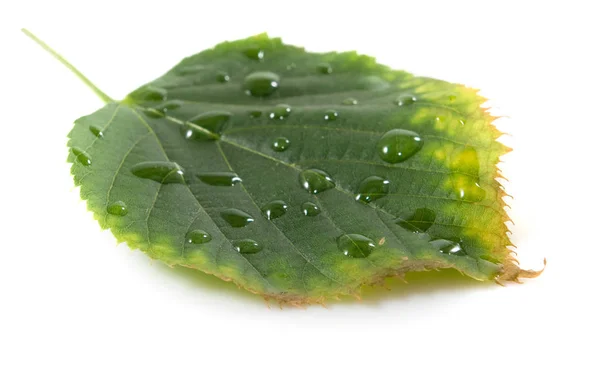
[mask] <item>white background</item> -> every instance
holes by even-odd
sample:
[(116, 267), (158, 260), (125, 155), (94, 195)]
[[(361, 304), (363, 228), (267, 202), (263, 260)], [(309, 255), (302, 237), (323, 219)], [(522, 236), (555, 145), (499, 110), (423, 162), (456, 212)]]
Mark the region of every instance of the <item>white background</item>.
[[(210, 1), (114, 2), (104, 1), (41, 1), (5, 2), (0, 7), (0, 91), (2, 106), (0, 145), (2, 172), (0, 187), (0, 372), (308, 372), (446, 371), (450, 372), (539, 371), (598, 372), (598, 320), (599, 210), (597, 177), (600, 116), (599, 12), (592, 1), (497, 2), (345, 1)], [(117, 247), (111, 233), (101, 232), (72, 185), (67, 163), (66, 137), (74, 119), (98, 109), (102, 103), (68, 71), (18, 31), (25, 26), (53, 46), (115, 99), (166, 71), (182, 58), (225, 40), (239, 39), (265, 31), (313, 51), (356, 49), (398, 69), (479, 87), (504, 118), (498, 125), (513, 136), (504, 140), (516, 150), (504, 158), (503, 167), (512, 196), (513, 235), (523, 267), (539, 269), (545, 256), (549, 262), (541, 277), (504, 288), (455, 276), (409, 276), (409, 284), (390, 282), (391, 291), (366, 289), (362, 303), (350, 299), (305, 309), (268, 309), (262, 300), (205, 275), (169, 268), (121, 245)]]

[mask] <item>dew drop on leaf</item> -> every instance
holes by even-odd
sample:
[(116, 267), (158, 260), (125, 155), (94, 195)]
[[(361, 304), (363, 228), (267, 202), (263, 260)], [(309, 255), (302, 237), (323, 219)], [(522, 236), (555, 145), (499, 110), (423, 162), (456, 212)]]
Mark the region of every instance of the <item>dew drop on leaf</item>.
[(90, 132), (95, 136), (98, 138), (102, 138), (103, 136), (103, 132), (101, 127), (94, 125), (90, 125), (89, 128)]
[(239, 239), (241, 240), (236, 240), (232, 242), (233, 245), (238, 252), (242, 254), (252, 254), (260, 252), (262, 249), (261, 245), (260, 245), (255, 241), (251, 239)]
[(231, 112), (225, 111), (210, 111), (203, 113), (199, 114), (189, 119), (188, 122), (192, 123), (205, 129), (213, 133), (219, 134), (221, 132), (224, 125), (233, 115)]
[(359, 234), (344, 234), (337, 239), (337, 243), (338, 247), (344, 255), (355, 258), (364, 258), (368, 257), (376, 246), (374, 241), (369, 238)]
[(317, 66), (317, 70), (319, 73), (326, 74), (330, 74), (334, 71), (329, 63), (319, 63)]
[(264, 215), (268, 220), (272, 220), (282, 216), (287, 212), (288, 206), (284, 201), (280, 200), (275, 200), (268, 203), (261, 209)]
[(290, 140), (285, 137), (278, 137), (273, 141), (272, 146), (271, 146), (274, 151), (278, 152), (282, 152), (288, 149), (290, 145)]
[(87, 152), (82, 149), (78, 147), (72, 147), (71, 150), (74, 155), (79, 163), (85, 166), (89, 166), (93, 163), (90, 156)]
[(299, 176), (299, 180), (301, 187), (310, 193), (316, 194), (335, 187), (335, 182), (331, 178), (325, 171), (317, 169), (308, 169), (302, 171)]
[(368, 203), (374, 201), (387, 195), (389, 191), (389, 180), (383, 178), (378, 176), (370, 176), (361, 181), (359, 186), (357, 195), (354, 197), (358, 201), (362, 201)]
[(310, 217), (319, 215), (321, 212), (320, 208), (314, 203), (310, 202), (304, 202), (301, 206), (302, 211), (305, 216), (310, 216)]
[(153, 101), (162, 101), (166, 100), (167, 96), (167, 90), (163, 88), (147, 86), (144, 86), (139, 88), (128, 96), (136, 102)]
[(342, 102), (342, 104), (347, 105), (357, 105), (359, 101), (354, 98), (350, 97), (345, 99)]
[(417, 101), (416, 97), (411, 95), (408, 95), (404, 94), (406, 95), (401, 95), (397, 97), (394, 101), (395, 104), (399, 106), (411, 105)]
[(249, 47), (251, 48), (246, 48), (243, 52), (244, 55), (250, 59), (258, 61), (262, 61), (264, 58), (265, 54), (263, 50), (258, 47)]
[(244, 227), (253, 222), (254, 222), (254, 218), (247, 213), (241, 210), (233, 208), (222, 210), (221, 214), (222, 218), (233, 227)]
[(459, 243), (450, 240), (442, 239), (437, 239), (429, 242), (436, 249), (445, 254), (460, 256), (465, 256), (466, 253)]
[(229, 81), (230, 79), (230, 78), (229, 74), (223, 71), (219, 71), (221, 72), (217, 72), (216, 79), (218, 82), (225, 83)]
[(212, 236), (208, 233), (203, 230), (197, 229), (189, 231), (186, 235), (186, 242), (190, 244), (201, 244), (209, 242), (212, 240)]
[(274, 107), (269, 115), (269, 118), (274, 119), (283, 119), (287, 117), (291, 114), (292, 109), (290, 105), (284, 104), (279, 104)]
[(414, 212), (407, 214), (396, 219), (394, 222), (398, 225), (408, 230), (416, 233), (425, 232), (432, 226), (436, 219), (436, 214), (433, 210), (426, 208), (417, 208)]
[(207, 184), (214, 186), (232, 186), (238, 183), (242, 182), (242, 180), (236, 173), (232, 172), (225, 171), (223, 172), (209, 172), (199, 173), (197, 176), (201, 181)]
[(333, 121), (337, 119), (338, 117), (338, 112), (334, 110), (329, 110), (325, 112), (324, 119), (327, 121)]
[(394, 164), (405, 161), (406, 160), (418, 152), (423, 147), (423, 141), (419, 134), (412, 131), (401, 129), (394, 129), (385, 133), (378, 142), (377, 149), (380, 157), (383, 161)]
[(127, 215), (128, 211), (128, 209), (126, 205), (123, 201), (115, 201), (107, 206), (107, 212), (112, 215), (119, 216), (123, 216)]
[(270, 72), (259, 71), (250, 74), (246, 76), (243, 87), (247, 94), (256, 97), (265, 97), (270, 95), (274, 93), (279, 87), (280, 78), (277, 74)]
[(131, 172), (136, 176), (145, 179), (149, 179), (164, 184), (185, 184), (183, 169), (176, 163), (165, 161), (147, 161), (136, 164), (132, 167)]

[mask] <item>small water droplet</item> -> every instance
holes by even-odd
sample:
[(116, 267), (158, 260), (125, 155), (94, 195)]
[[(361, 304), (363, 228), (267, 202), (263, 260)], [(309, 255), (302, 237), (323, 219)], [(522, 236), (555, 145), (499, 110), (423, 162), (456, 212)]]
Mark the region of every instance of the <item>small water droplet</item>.
[(147, 108), (143, 111), (146, 115), (152, 118), (161, 118), (167, 115), (167, 111), (173, 111), (179, 108), (183, 105), (183, 101), (179, 100), (170, 100), (157, 105), (153, 108)]
[(405, 216), (400, 217), (393, 222), (408, 230), (417, 233), (424, 232), (428, 230), (434, 223), (436, 218), (436, 214), (433, 210), (426, 208), (417, 208), (414, 212), (410, 213)]
[(354, 197), (358, 201), (362, 201), (368, 203), (374, 201), (387, 195), (389, 191), (389, 187), (390, 181), (381, 177), (375, 176), (371, 176), (366, 178), (361, 182), (359, 186), (357, 195)]
[(259, 110), (253, 110), (249, 112), (250, 117), (255, 118), (259, 118), (262, 114), (263, 113)]
[(255, 241), (251, 239), (243, 239), (239, 240), (236, 240), (232, 242), (232, 243), (234, 247), (239, 253), (244, 254), (252, 254), (260, 252), (262, 249), (261, 245), (260, 245)]
[(419, 134), (412, 131), (401, 129), (394, 129), (385, 133), (378, 142), (377, 149), (380, 157), (383, 161), (394, 164), (404, 161), (416, 154), (423, 146), (423, 141)]
[(246, 76), (243, 87), (246, 93), (253, 96), (258, 97), (265, 97), (270, 95), (274, 93), (279, 87), (280, 78), (276, 73), (261, 71), (257, 71), (259, 72), (254, 72)]
[(284, 104), (279, 104), (274, 107), (269, 115), (269, 118), (274, 119), (279, 119), (281, 120), (287, 117), (291, 114), (292, 109), (290, 105)]
[(299, 180), (301, 187), (310, 193), (316, 194), (335, 187), (335, 183), (328, 174), (324, 171), (317, 169), (309, 169), (302, 171), (299, 175)]
[(242, 182), (242, 180), (237, 174), (233, 172), (206, 172), (198, 174), (197, 177), (203, 182), (210, 185), (215, 186), (232, 186), (238, 183)]
[(320, 214), (321, 212), (320, 208), (314, 203), (310, 202), (304, 202), (301, 206), (303, 214), (306, 216), (316, 216)]
[(333, 69), (329, 63), (319, 63), (317, 66), (317, 70), (319, 73), (326, 74), (331, 74), (333, 71)]
[(338, 112), (334, 110), (329, 110), (325, 112), (324, 119), (327, 121), (333, 121), (337, 119), (338, 117)]
[(394, 101), (395, 104), (399, 106), (411, 105), (417, 101), (416, 97), (412, 95), (404, 94), (406, 95), (401, 95), (397, 97)]
[(245, 49), (243, 52), (244, 55), (249, 58), (258, 61), (262, 61), (264, 58), (264, 52), (261, 48), (257, 47), (252, 47)]
[(128, 209), (126, 205), (123, 201), (116, 201), (107, 206), (107, 212), (112, 215), (119, 216), (123, 216), (127, 215), (128, 211)]
[(101, 128), (98, 126), (94, 125), (90, 125), (89, 128), (90, 132), (95, 136), (99, 138), (101, 138), (104, 136), (103, 133), (102, 128)]
[(459, 256), (463, 256), (468, 255), (461, 246), (460, 243), (449, 240), (443, 239), (437, 239), (430, 241), (431, 245), (442, 253), (446, 254)]
[(342, 104), (347, 105), (356, 105), (358, 104), (358, 100), (355, 99), (350, 97), (351, 98), (347, 98), (342, 101)]
[(271, 146), (274, 151), (278, 152), (282, 152), (289, 148), (290, 142), (290, 140), (285, 137), (279, 137), (274, 140), (274, 141)]
[(92, 162), (90, 155), (82, 149), (78, 147), (72, 147), (71, 150), (74, 155), (79, 163), (85, 166), (89, 166), (93, 163)]
[(133, 92), (128, 96), (136, 102), (151, 101), (164, 101), (167, 96), (167, 90), (162, 88), (148, 86), (144, 86), (139, 88)]
[(218, 82), (225, 83), (229, 81), (230, 79), (230, 77), (228, 73), (223, 71), (219, 71), (216, 75), (216, 79)]
[(467, 201), (472, 202), (479, 202), (486, 198), (486, 192), (480, 185), (477, 179), (471, 176), (460, 174), (452, 174), (450, 178), (456, 198)]
[(355, 258), (364, 258), (368, 257), (376, 246), (374, 241), (369, 238), (359, 234), (344, 234), (338, 238), (337, 243), (339, 249), (347, 256)]
[(287, 212), (288, 206), (284, 201), (280, 200), (275, 200), (268, 203), (261, 209), (263, 213), (268, 220), (272, 220), (282, 216)]
[(222, 218), (227, 222), (233, 227), (244, 227), (253, 222), (254, 222), (254, 218), (247, 213), (241, 210), (233, 208), (222, 210), (221, 214)]
[(137, 164), (132, 167), (131, 172), (136, 176), (145, 179), (149, 179), (164, 184), (173, 184), (171, 183), (186, 184), (183, 175), (184, 174), (183, 170), (177, 163), (164, 161), (148, 161), (146, 162), (142, 162)]
[(190, 244), (201, 244), (209, 242), (212, 240), (212, 236), (208, 233), (203, 230), (197, 229), (189, 231), (186, 235), (186, 242)]

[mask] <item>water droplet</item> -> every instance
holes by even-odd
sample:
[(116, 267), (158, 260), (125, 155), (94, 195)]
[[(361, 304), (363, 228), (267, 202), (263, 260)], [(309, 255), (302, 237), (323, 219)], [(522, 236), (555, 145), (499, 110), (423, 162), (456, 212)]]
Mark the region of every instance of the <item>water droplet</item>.
[(478, 202), (483, 200), (486, 196), (486, 192), (479, 184), (477, 179), (471, 176), (460, 174), (452, 174), (450, 178), (456, 198), (467, 201), (472, 202)]
[(116, 201), (107, 206), (107, 212), (112, 215), (119, 216), (123, 216), (127, 215), (128, 211), (128, 209), (126, 205), (123, 201)]
[(326, 74), (330, 74), (334, 71), (329, 63), (319, 63), (317, 66), (317, 70), (319, 73)]
[(72, 147), (71, 150), (74, 155), (79, 163), (85, 166), (89, 166), (93, 163), (92, 162), (90, 155), (82, 149), (78, 147)]
[(149, 179), (164, 184), (171, 184), (173, 183), (186, 184), (183, 175), (183, 170), (177, 163), (164, 161), (148, 161), (146, 162), (142, 162), (137, 164), (132, 167), (131, 172), (136, 176), (145, 179)]
[(303, 214), (306, 216), (316, 216), (320, 214), (321, 212), (320, 208), (314, 203), (310, 202), (304, 202), (301, 206)]
[(233, 172), (206, 172), (198, 174), (197, 177), (203, 182), (210, 185), (217, 186), (232, 186), (238, 183), (242, 182), (242, 180), (237, 174)]
[(289, 148), (290, 143), (289, 139), (288, 139), (284, 137), (279, 137), (274, 140), (274, 141), (272, 145), (272, 149), (277, 152), (282, 152)]
[(201, 244), (209, 242), (212, 240), (212, 236), (208, 233), (203, 230), (197, 229), (189, 231), (186, 235), (186, 242), (190, 244)]
[(399, 106), (411, 105), (417, 101), (416, 97), (412, 95), (404, 94), (406, 95), (401, 95), (397, 97), (394, 101), (395, 104)]
[(299, 180), (301, 187), (310, 193), (316, 194), (335, 187), (335, 183), (328, 174), (324, 171), (317, 169), (308, 169), (301, 172), (299, 176)]
[(188, 122), (195, 124), (211, 132), (216, 133), (220, 133), (224, 124), (234, 115), (230, 112), (224, 111), (209, 111), (195, 116), (188, 120)]
[(467, 255), (463, 248), (461, 247), (460, 243), (449, 240), (443, 239), (437, 239), (429, 242), (436, 249), (445, 254), (460, 256), (464, 256)]
[(424, 232), (428, 230), (434, 223), (436, 218), (436, 214), (433, 210), (426, 208), (418, 208), (413, 212), (404, 216), (400, 217), (393, 222), (408, 230), (417, 233)]
[(153, 108), (148, 108), (143, 111), (148, 116), (154, 118), (161, 118), (167, 115), (167, 111), (173, 111), (181, 107), (184, 103), (180, 100), (169, 100), (158, 105)]
[(103, 136), (102, 128), (101, 128), (98, 126), (94, 125), (90, 125), (89, 128), (90, 132), (95, 136), (99, 138), (102, 138)]
[(216, 79), (218, 82), (225, 83), (229, 81), (230, 79), (230, 77), (228, 73), (223, 71), (219, 71), (221, 72), (217, 72)]
[(389, 187), (390, 181), (381, 177), (375, 176), (371, 176), (364, 179), (360, 184), (358, 190), (358, 194), (354, 197), (358, 201), (362, 201), (368, 203), (374, 201), (387, 195), (389, 191)]
[(270, 95), (274, 93), (279, 87), (280, 78), (277, 74), (270, 72), (259, 71), (250, 74), (246, 76), (243, 87), (247, 94), (257, 97), (265, 97)]
[(419, 134), (412, 131), (401, 129), (394, 129), (385, 133), (378, 142), (377, 149), (380, 157), (383, 161), (394, 164), (404, 161), (416, 154), (423, 146), (423, 141)]
[(245, 55), (249, 58), (258, 61), (262, 61), (264, 58), (264, 51), (258, 47), (251, 47), (244, 50), (243, 53)]
[(129, 97), (130, 98), (137, 102), (148, 101), (164, 101), (167, 96), (167, 90), (161, 88), (148, 86), (144, 86), (139, 88), (130, 94)]
[(362, 235), (358, 234), (344, 234), (338, 238), (337, 243), (339, 249), (347, 256), (355, 258), (365, 258), (369, 256), (372, 251), (376, 246), (374, 241)]
[(358, 100), (355, 99), (350, 97), (351, 98), (347, 98), (342, 101), (342, 104), (347, 105), (356, 105), (358, 104)]
[(269, 118), (274, 119), (279, 119), (281, 120), (287, 117), (291, 114), (292, 109), (290, 105), (284, 104), (279, 104), (274, 107), (269, 115)]
[(288, 206), (284, 201), (280, 200), (275, 200), (266, 204), (262, 209), (263, 213), (268, 220), (272, 220), (282, 216), (287, 212)]
[(262, 112), (258, 110), (253, 110), (249, 112), (250, 117), (255, 118), (259, 118), (262, 114)]
[(233, 227), (244, 227), (253, 222), (254, 222), (254, 218), (247, 213), (241, 210), (233, 208), (228, 208), (230, 209), (223, 210), (221, 213), (222, 218), (227, 222)]
[(236, 240), (232, 242), (232, 243), (234, 247), (239, 253), (244, 254), (252, 254), (260, 252), (262, 248), (257, 242), (251, 239), (243, 239), (239, 240)]
[(338, 112), (334, 110), (329, 110), (325, 112), (324, 119), (327, 121), (333, 121), (337, 119), (338, 117)]

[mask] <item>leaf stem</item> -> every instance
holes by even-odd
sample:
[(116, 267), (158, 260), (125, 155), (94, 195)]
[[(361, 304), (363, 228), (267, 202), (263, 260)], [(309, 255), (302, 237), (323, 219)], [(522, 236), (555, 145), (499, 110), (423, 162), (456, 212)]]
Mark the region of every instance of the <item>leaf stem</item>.
[(106, 103), (114, 102), (115, 101), (102, 91), (76, 68), (64, 58), (44, 42), (28, 30), (22, 27), (21, 31), (53, 56), (72, 72), (84, 83), (101, 99)]

